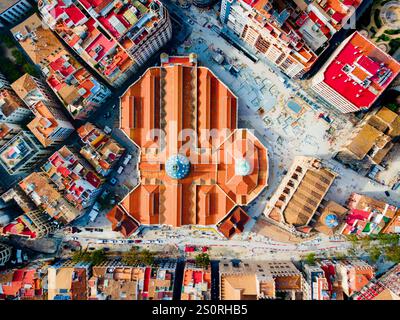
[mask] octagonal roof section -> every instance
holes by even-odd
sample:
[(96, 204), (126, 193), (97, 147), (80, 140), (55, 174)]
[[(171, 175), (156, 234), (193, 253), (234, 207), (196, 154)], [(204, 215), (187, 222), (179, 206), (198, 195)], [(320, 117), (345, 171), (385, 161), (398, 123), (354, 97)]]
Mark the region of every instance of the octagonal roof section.
[[(207, 225), (215, 225), (232, 215), (237, 204), (247, 204), (267, 185), (268, 167), (267, 150), (255, 136), (245, 129), (237, 129), (237, 98), (208, 68), (197, 66), (197, 57), (193, 53), (187, 57), (173, 57), (163, 54), (161, 58), (161, 66), (149, 68), (140, 79), (131, 86), (121, 97), (121, 109), (120, 128), (140, 148), (140, 162), (138, 166), (140, 174), (140, 182), (120, 204), (135, 220), (142, 224), (165, 224), (177, 227), (190, 224)], [(231, 158), (230, 150), (233, 145), (232, 151), (238, 156)]]

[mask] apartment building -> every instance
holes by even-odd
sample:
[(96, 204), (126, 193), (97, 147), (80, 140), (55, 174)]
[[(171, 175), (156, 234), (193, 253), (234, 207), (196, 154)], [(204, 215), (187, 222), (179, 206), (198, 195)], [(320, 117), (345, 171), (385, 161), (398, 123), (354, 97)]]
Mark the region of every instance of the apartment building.
[(168, 11), (159, 0), (130, 0), (126, 1), (114, 0), (108, 0), (99, 4), (97, 1), (89, 0), (79, 0), (92, 17), (96, 18), (104, 29), (122, 45), (137, 64), (141, 66), (155, 53), (171, 39), (172, 35), (172, 26)]
[(83, 212), (66, 200), (64, 196), (57, 188), (45, 173), (34, 172), (21, 181), (18, 186), (28, 197), (35, 205), (35, 206), (40, 208), (48, 214), (52, 218), (59, 222), (60, 225), (67, 225), (82, 214)]
[(172, 261), (156, 261), (153, 265), (149, 266), (144, 265), (130, 266), (126, 265), (119, 260), (108, 260), (99, 265), (93, 266), (92, 271), (92, 276), (88, 279), (89, 291), (89, 300), (172, 300), (174, 282), (175, 280), (176, 262)]
[(346, 204), (349, 210), (347, 216), (346, 214), (345, 222), (340, 232), (345, 235), (354, 235), (361, 236), (376, 235), (380, 233), (400, 233), (400, 208), (385, 202), (363, 195), (355, 193), (352, 193), (349, 197)]
[(5, 236), (10, 235), (22, 237), (29, 239), (39, 239), (44, 237), (58, 229), (59, 225), (56, 220), (52, 219), (47, 213), (37, 209), (25, 213), (14, 220), (0, 229), (0, 234), (5, 235)]
[(338, 174), (324, 166), (320, 160), (315, 158), (299, 156), (295, 160), (268, 203), (264, 212), (265, 216), (271, 221), (291, 231), (298, 231), (307, 234), (313, 231), (323, 232), (330, 235), (337, 231), (341, 224), (347, 209), (332, 201), (328, 201), (325, 197)]
[(348, 165), (361, 173), (365, 173), (369, 171), (373, 165), (381, 165), (388, 154), (394, 146), (393, 139), (400, 137), (400, 115), (383, 106), (380, 110), (369, 115), (358, 125), (347, 142), (340, 149), (336, 156), (337, 160)]
[(326, 102), (343, 113), (355, 112), (369, 109), (400, 72), (400, 64), (392, 57), (384, 52), (372, 42), (356, 31), (344, 41), (334, 52), (324, 65), (312, 79), (311, 89), (321, 97)]
[(220, 300), (248, 300), (271, 299), (280, 299), (287, 298), (293, 300), (299, 299), (301, 295), (303, 279), (300, 271), (296, 269), (292, 262), (286, 261), (249, 261), (223, 260), (219, 262), (220, 282)]
[(69, 137), (71, 133), (75, 130), (73, 126), (67, 118), (60, 109), (51, 106), (47, 106), (44, 102), (40, 101), (31, 106), (31, 109), (35, 117), (27, 126), (28, 128), (42, 145), (45, 148), (59, 144)]
[(206, 268), (197, 266), (193, 261), (187, 261), (185, 265), (183, 276), (182, 288), (181, 293), (181, 300), (211, 300), (211, 265)]
[(113, 139), (91, 123), (87, 122), (86, 124), (80, 127), (77, 131), (80, 138), (84, 145), (80, 150), (80, 154), (95, 168), (96, 172), (104, 176), (108, 175), (111, 171), (112, 167), (117, 163), (125, 150)]
[(0, 3), (0, 23), (3, 22), (7, 24), (15, 24), (24, 17), (27, 13), (33, 9), (32, 6), (28, 0), (2, 0)]
[(6, 271), (0, 275), (0, 300), (45, 300), (47, 295), (45, 285), (46, 287), (46, 270), (40, 266), (30, 265), (21, 269), (11, 269)]
[(352, 16), (362, 0), (348, 1), (331, 0), (327, 1), (313, 1), (297, 0), (293, 1), (273, 0), (222, 0), (220, 18), (222, 23), (232, 32), (256, 51), (264, 54), (267, 59), (278, 67), (291, 78), (299, 78), (307, 72), (315, 62), (320, 54), (329, 46), (329, 42), (333, 35), (342, 28)]
[(110, 96), (111, 92), (91, 74), (74, 58), (66, 51), (62, 44), (49, 28), (45, 27), (37, 14), (34, 14), (11, 30), (16, 39), (36, 66), (41, 70), (46, 79), (47, 83), (73, 118), (80, 120), (84, 120), (99, 106)]
[(50, 151), (42, 147), (39, 142), (31, 132), (23, 130), (21, 131), (0, 148), (0, 163), (4, 168), (8, 174), (12, 175), (31, 171), (38, 163), (49, 155)]
[(11, 258), (12, 248), (6, 244), (0, 243), (0, 266), (4, 266), (9, 260)]
[(21, 124), (27, 121), (32, 117), (32, 113), (29, 109), (24, 103), (16, 94), (12, 89), (6, 87), (0, 88), (0, 123), (6, 122), (7, 123), (17, 124)]
[(50, 156), (48, 160), (41, 168), (42, 170), (55, 185), (59, 191), (63, 192), (64, 196), (73, 206), (79, 210), (86, 208), (93, 204), (96, 198), (102, 190), (103, 179), (97, 175), (89, 164), (70, 148), (63, 146), (63, 147)]
[(397, 264), (383, 275), (381, 277), (372, 279), (371, 281), (358, 292), (354, 293), (352, 297), (353, 300), (400, 300), (400, 264)]
[(18, 79), (11, 84), (11, 86), (14, 91), (19, 97), (29, 107), (33, 107), (37, 102), (42, 102), (50, 107), (59, 108), (60, 104), (58, 100), (56, 100), (49, 86), (41, 80), (26, 73)]
[(49, 0), (42, 0), (39, 4), (39, 9), (43, 17), (43, 21), (64, 40), (65, 43), (70, 47), (87, 63), (106, 81), (110, 84), (116, 86), (120, 85), (132, 75), (137, 68), (137, 64), (128, 54), (125, 48), (104, 29), (96, 27), (99, 25), (98, 20), (90, 16), (90, 15), (80, 1), (75, 1)]
[(0, 123), (0, 148), (3, 146), (14, 137), (22, 130), (21, 126), (20, 126), (16, 124), (4, 123)]
[(339, 261), (336, 265), (336, 270), (338, 278), (341, 283), (342, 289), (344, 294), (348, 297), (352, 296), (353, 294), (362, 290), (375, 276), (375, 272), (374, 268), (367, 263), (362, 260), (352, 259), (354, 260), (345, 260)]
[(47, 285), (48, 289), (48, 300), (88, 300), (88, 278), (90, 274), (90, 264), (79, 263), (77, 264), (71, 261), (61, 261), (49, 267), (47, 277), (48, 281)]
[(11, 86), (7, 78), (1, 73), (0, 74), (0, 89), (6, 88), (7, 89), (11, 89)]
[(66, 1), (58, 0), (42, 0), (39, 4), (39, 9), (45, 22), (76, 52), (111, 85), (118, 86), (125, 81), (172, 37), (172, 29), (170, 19), (167, 11), (159, 1), (137, 0), (109, 0), (105, 1), (83, 0)]
[(336, 265), (334, 262), (327, 260), (323, 261), (319, 261), (312, 264), (304, 264), (302, 270), (304, 275), (305, 281), (305, 290), (308, 290), (307, 295), (310, 298), (306, 300), (344, 300), (343, 291), (341, 286), (341, 282), (338, 278), (336, 270)]

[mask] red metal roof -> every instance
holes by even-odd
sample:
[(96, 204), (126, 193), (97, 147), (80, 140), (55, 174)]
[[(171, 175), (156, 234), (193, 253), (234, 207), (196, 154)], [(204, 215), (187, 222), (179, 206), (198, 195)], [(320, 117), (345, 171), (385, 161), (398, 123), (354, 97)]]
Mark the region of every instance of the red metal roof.
[[(340, 51), (334, 59), (326, 68), (324, 75), (324, 82), (358, 108), (369, 108), (383, 91), (398, 74), (400, 70), (400, 64), (393, 58), (383, 52), (371, 42), (362, 36), (356, 31), (346, 44)], [(359, 65), (374, 74), (370, 77), (371, 84), (365, 87), (347, 74), (342, 70), (346, 64), (352, 67)], [(378, 84), (378, 77), (377, 73), (385, 67), (391, 70), (392, 74), (388, 78), (382, 85)]]

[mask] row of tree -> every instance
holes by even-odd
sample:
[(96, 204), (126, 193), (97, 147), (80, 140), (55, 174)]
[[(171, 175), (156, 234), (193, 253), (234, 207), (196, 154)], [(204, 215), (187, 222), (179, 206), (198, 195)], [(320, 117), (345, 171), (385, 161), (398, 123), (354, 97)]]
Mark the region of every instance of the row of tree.
[[(138, 265), (136, 264), (152, 265), (156, 258), (157, 252), (146, 250), (148, 249), (139, 250), (139, 247), (134, 246), (127, 252), (122, 253), (122, 263), (129, 265)], [(107, 255), (104, 249), (100, 249), (92, 251), (84, 250), (76, 251), (72, 256), (72, 260), (74, 263), (83, 262), (90, 263), (94, 265), (100, 264), (107, 259)], [(199, 253), (195, 258), (195, 263), (200, 267), (207, 268), (210, 264), (210, 256), (206, 253)]]
[(378, 261), (380, 257), (384, 257), (388, 261), (396, 263), (400, 263), (400, 247), (399, 243), (400, 239), (400, 235), (396, 234), (380, 234), (376, 235), (372, 235), (359, 238), (355, 235), (350, 235), (346, 238), (352, 243), (352, 247), (349, 251), (350, 255), (356, 255), (360, 250), (366, 252), (369, 256), (372, 263), (374, 263)]

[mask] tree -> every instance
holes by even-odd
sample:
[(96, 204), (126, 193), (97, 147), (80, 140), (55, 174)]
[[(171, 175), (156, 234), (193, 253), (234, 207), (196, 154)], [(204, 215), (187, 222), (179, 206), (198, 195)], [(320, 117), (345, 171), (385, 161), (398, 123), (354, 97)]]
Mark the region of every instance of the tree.
[(15, 46), (15, 43), (11, 37), (5, 34), (0, 34), (0, 41), (4, 43), (7, 48), (11, 48)]
[(35, 67), (28, 63), (25, 63), (23, 66), (23, 68), (24, 72), (25, 72), (33, 76), (37, 77), (38, 75), (38, 73)]
[(209, 254), (205, 253), (200, 253), (195, 257), (195, 261), (197, 265), (203, 268), (207, 268), (210, 264), (210, 259)]
[(18, 65), (24, 65), (26, 62), (25, 58), (21, 52), (17, 49), (13, 49), (11, 53), (15, 60), (15, 63)]
[(86, 255), (87, 255), (87, 250), (85, 249), (86, 250), (81, 250), (74, 252), (74, 254), (72, 256), (72, 262), (76, 263), (80, 262), (84, 260)]
[(91, 262), (93, 265), (97, 265), (101, 263), (105, 260), (106, 260), (106, 254), (104, 250), (105, 249), (99, 249), (94, 251), (90, 254), (89, 261), (87, 262)]
[(315, 254), (316, 253), (312, 252), (308, 254), (307, 254), (304, 261), (308, 264), (312, 265), (315, 264)]
[(125, 264), (132, 265), (140, 264), (151, 265), (154, 263), (156, 253), (145, 249), (141, 251), (138, 250), (138, 247), (132, 247), (129, 252), (124, 253), (122, 257), (122, 260)]
[(148, 265), (152, 265), (154, 263), (155, 257), (155, 252), (152, 252), (146, 249), (144, 249), (144, 250), (140, 252), (140, 259), (143, 264)]
[(345, 260), (347, 258), (345, 254), (341, 252), (337, 252), (334, 254), (334, 258), (337, 260)]
[(382, 253), (381, 249), (375, 246), (368, 249), (367, 252), (372, 263), (376, 263), (381, 255)]
[(72, 257), (72, 261), (75, 263), (81, 262), (85, 262), (90, 263), (94, 265), (97, 265), (103, 262), (106, 258), (106, 254), (104, 250), (105, 249), (99, 249), (92, 252), (88, 252), (86, 248), (85, 250), (81, 250), (74, 253)]
[(122, 262), (128, 265), (134, 265), (139, 263), (139, 256), (138, 247), (134, 246), (127, 252), (124, 252), (122, 256)]
[(400, 246), (398, 245), (395, 246), (385, 247), (384, 251), (385, 259), (395, 263), (400, 263)]

